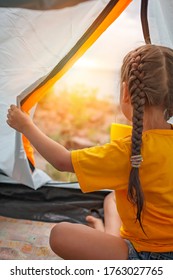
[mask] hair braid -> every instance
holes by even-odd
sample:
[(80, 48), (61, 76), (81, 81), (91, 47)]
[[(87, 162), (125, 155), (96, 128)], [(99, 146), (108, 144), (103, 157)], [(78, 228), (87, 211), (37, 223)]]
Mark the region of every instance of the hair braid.
[[(143, 231), (144, 231), (141, 220), (141, 213), (143, 209), (144, 201), (144, 196), (139, 177), (139, 169), (142, 158), (141, 153), (142, 139), (143, 123), (144, 111), (154, 107), (159, 109), (163, 114), (166, 120), (173, 116), (173, 64), (173, 50), (166, 47), (149, 44), (139, 47), (135, 50), (130, 52), (125, 56), (121, 69), (121, 83), (126, 82), (131, 100), (131, 102), (133, 109), (133, 115), (132, 122), (133, 120), (132, 141), (132, 152), (131, 156), (132, 168), (130, 173), (128, 191), (128, 200), (137, 207), (137, 213), (136, 217)], [(151, 124), (155, 123), (156, 116), (152, 116), (150, 122)]]
[[(132, 155), (131, 153), (132, 158), (140, 155), (141, 153), (143, 122), (144, 108), (146, 97), (144, 91), (144, 86), (143, 82), (144, 72), (142, 69), (142, 64), (140, 54), (139, 56), (136, 52), (132, 55), (132, 59), (130, 61), (130, 66), (128, 86), (131, 97), (131, 101), (133, 108), (133, 116), (132, 120), (133, 124), (132, 137)], [(141, 160), (139, 160), (139, 164), (135, 165), (132, 164), (132, 168), (130, 174), (128, 190), (128, 198), (131, 202), (137, 206), (137, 215), (136, 217), (142, 228), (141, 217), (141, 213), (143, 208), (144, 198), (139, 177), (139, 168)]]

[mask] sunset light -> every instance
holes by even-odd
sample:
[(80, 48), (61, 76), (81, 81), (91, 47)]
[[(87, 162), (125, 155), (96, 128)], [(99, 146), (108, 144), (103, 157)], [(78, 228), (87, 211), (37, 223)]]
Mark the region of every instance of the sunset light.
[(92, 59), (85, 57), (85, 55), (79, 59), (74, 65), (73, 67), (77, 69), (86, 68), (99, 68), (99, 62), (94, 59), (94, 58)]

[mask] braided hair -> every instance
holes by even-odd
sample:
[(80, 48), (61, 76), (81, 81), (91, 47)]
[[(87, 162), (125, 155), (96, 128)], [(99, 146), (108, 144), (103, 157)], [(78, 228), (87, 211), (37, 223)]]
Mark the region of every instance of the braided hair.
[(132, 131), (131, 158), (131, 164), (132, 166), (129, 178), (128, 192), (127, 196), (129, 201), (137, 207), (136, 219), (139, 223), (143, 231), (141, 215), (144, 205), (144, 195), (139, 176), (139, 168), (141, 164), (142, 158), (141, 152), (142, 142), (143, 122), (144, 112), (147, 107), (154, 106), (160, 106), (165, 114), (166, 121), (173, 113), (173, 50), (165, 47), (148, 44), (140, 47), (125, 56), (121, 70), (121, 83), (126, 82), (130, 97), (133, 110), (132, 123), (133, 127)]

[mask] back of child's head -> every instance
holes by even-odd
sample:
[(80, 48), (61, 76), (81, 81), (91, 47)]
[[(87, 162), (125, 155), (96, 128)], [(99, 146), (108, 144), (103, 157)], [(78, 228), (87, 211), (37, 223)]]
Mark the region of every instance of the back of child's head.
[(153, 45), (148, 44), (140, 47), (129, 53), (125, 56), (121, 70), (121, 83), (125, 82), (127, 86), (130, 95), (133, 112), (132, 123), (133, 127), (132, 134), (132, 144), (131, 161), (132, 167), (129, 180), (128, 195), (128, 199), (137, 206), (137, 218), (142, 228), (141, 218), (141, 214), (143, 207), (144, 199), (139, 177), (139, 169), (142, 159), (141, 150), (143, 125), (144, 109), (151, 107), (156, 106), (162, 109), (166, 120), (173, 115), (173, 50), (166, 47)]

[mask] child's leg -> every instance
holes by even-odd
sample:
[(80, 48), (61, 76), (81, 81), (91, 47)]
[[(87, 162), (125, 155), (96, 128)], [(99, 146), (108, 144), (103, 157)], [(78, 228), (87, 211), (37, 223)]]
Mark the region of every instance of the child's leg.
[(105, 232), (109, 233), (110, 234), (117, 235), (115, 236), (120, 237), (120, 229), (122, 222), (120, 218), (119, 214), (117, 210), (115, 198), (115, 193), (114, 191), (105, 197), (104, 204), (104, 218)]
[(101, 231), (105, 231), (107, 233), (112, 234), (118, 237), (120, 237), (120, 231), (121, 223), (122, 223), (117, 210), (116, 205), (115, 199), (115, 195), (114, 191), (113, 191), (105, 197), (104, 202), (104, 225), (101, 219), (94, 217), (90, 215), (86, 217), (86, 219), (90, 226)]
[(50, 245), (53, 251), (58, 255), (64, 259), (71, 260), (98, 260), (100, 259), (105, 260), (128, 259), (128, 248), (126, 242), (122, 238), (111, 235), (81, 224), (75, 224), (63, 222), (58, 224), (52, 229), (50, 237)]

